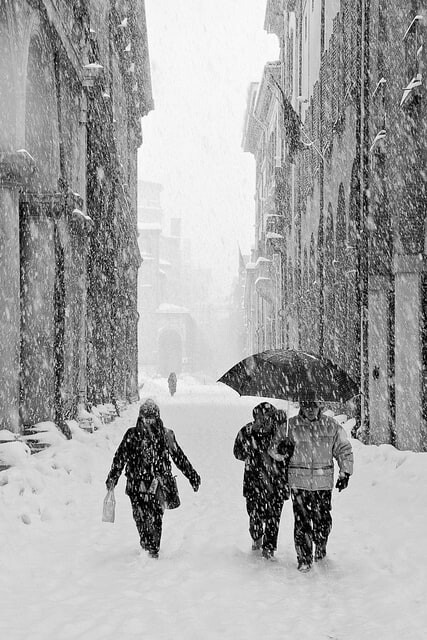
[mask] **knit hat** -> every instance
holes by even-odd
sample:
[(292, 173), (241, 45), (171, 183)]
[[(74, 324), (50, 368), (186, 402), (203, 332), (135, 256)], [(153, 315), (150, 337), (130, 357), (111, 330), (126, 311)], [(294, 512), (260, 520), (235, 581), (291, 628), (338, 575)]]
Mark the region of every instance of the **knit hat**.
[(274, 416), (276, 412), (276, 408), (271, 404), (267, 402), (262, 402), (254, 407), (253, 412), (253, 416), (254, 420), (259, 419), (270, 417)]
[(158, 406), (152, 398), (147, 398), (141, 405), (139, 411), (139, 417), (146, 418), (160, 418), (160, 411)]

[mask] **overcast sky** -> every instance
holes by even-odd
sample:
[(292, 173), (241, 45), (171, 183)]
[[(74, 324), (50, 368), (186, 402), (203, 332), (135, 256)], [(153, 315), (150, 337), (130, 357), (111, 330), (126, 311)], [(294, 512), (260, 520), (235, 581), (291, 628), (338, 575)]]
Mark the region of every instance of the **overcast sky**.
[(260, 80), (265, 62), (278, 59), (278, 38), (263, 31), (266, 0), (146, 0), (148, 36), (155, 110), (142, 120), (144, 141), (139, 156), (139, 177), (163, 184), (162, 205), (168, 217), (182, 217), (183, 235), (191, 240), (193, 262), (216, 269), (215, 281), (222, 282), (227, 290), (238, 269), (238, 244), (247, 254), (253, 242), (255, 172), (253, 156), (242, 151), (241, 144), (247, 92), (250, 82)]

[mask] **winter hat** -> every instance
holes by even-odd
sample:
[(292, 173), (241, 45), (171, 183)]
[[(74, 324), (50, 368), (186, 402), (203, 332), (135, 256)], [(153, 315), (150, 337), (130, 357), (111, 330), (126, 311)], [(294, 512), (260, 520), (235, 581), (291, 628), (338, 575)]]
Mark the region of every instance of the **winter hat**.
[(154, 418), (160, 418), (160, 411), (158, 406), (153, 399), (147, 398), (141, 405), (139, 411), (139, 417)]
[(271, 404), (267, 402), (262, 402), (254, 407), (253, 412), (253, 416), (254, 420), (274, 416), (276, 413), (276, 408)]

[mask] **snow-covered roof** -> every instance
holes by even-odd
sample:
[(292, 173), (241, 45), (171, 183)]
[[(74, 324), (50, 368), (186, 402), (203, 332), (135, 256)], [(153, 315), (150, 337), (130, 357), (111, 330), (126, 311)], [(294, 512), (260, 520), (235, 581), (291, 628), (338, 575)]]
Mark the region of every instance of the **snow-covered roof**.
[(256, 262), (256, 266), (257, 266), (261, 263), (271, 263), (271, 260), (266, 258), (262, 256), (259, 256)]

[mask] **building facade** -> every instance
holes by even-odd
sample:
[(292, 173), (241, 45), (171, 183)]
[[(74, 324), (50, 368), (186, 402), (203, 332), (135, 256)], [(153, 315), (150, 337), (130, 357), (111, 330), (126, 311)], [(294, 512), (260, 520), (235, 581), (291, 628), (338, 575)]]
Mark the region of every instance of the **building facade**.
[(153, 108), (151, 91), (144, 2), (140, 0), (35, 1), (11, 0), (0, 3), (0, 286), (0, 427), (19, 432), (40, 421), (53, 420), (60, 428), (68, 418), (78, 418), (79, 410), (87, 405), (137, 397), (137, 272), (141, 260), (137, 244), (136, 153), (142, 140), (140, 118)]
[[(276, 163), (281, 172), (281, 194), (274, 212), (280, 216), (279, 233), (272, 255), (257, 236), (251, 268), (262, 256), (281, 265), (266, 274), (280, 291), (274, 332), (268, 314), (250, 326), (269, 337), (265, 348), (278, 346), (302, 348), (324, 354), (352, 373), (363, 391), (357, 411), (362, 436), (372, 443), (391, 443), (402, 449), (427, 450), (426, 369), (425, 221), (426, 217), (426, 122), (424, 72), (426, 53), (424, 44), (427, 13), (425, 0), (402, 3), (397, 0), (268, 0), (264, 26), (268, 32), (277, 34), (280, 45), (280, 83), (269, 73), (270, 86), (280, 109)], [(257, 119), (261, 130), (270, 127), (268, 115), (265, 120), (255, 108), (261, 93), (247, 107), (245, 140)], [(258, 181), (261, 162), (269, 153), (260, 142), (255, 152)], [(246, 297), (258, 295), (252, 290)], [(270, 317), (275, 312), (270, 303)], [(250, 273), (248, 283), (255, 280)]]

